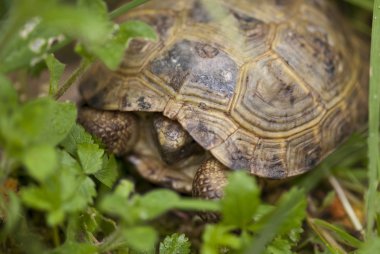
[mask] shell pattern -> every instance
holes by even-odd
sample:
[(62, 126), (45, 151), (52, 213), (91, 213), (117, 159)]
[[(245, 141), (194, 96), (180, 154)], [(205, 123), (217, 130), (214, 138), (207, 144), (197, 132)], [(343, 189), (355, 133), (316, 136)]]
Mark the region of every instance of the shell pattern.
[(352, 133), (365, 125), (367, 119), (368, 73), (368, 47), (360, 41), (329, 1), (317, 0), (213, 0), (222, 4), (213, 10), (207, 7), (207, 0), (153, 0), (123, 16), (122, 21), (133, 19), (142, 20), (155, 28), (159, 36), (158, 41), (147, 41), (136, 39), (132, 41), (120, 69), (115, 72), (109, 71), (100, 64), (96, 65), (80, 86), (81, 93), (88, 104), (96, 108), (109, 110), (163, 112), (165, 116), (178, 121), (200, 145), (230, 169), (245, 169), (258, 176), (278, 179), (300, 174), (312, 168), (328, 155)]

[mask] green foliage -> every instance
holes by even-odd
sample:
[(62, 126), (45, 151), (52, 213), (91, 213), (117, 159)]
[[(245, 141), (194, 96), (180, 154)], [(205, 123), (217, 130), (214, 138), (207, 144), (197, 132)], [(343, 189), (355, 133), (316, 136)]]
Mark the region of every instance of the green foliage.
[(253, 180), (249, 178), (244, 174), (239, 172), (239, 173), (231, 175), (229, 179), (230, 184), (226, 187), (225, 192), (225, 198), (221, 201), (222, 211), (223, 224), (227, 225), (231, 225), (240, 228), (244, 229), (252, 220), (259, 205), (260, 201), (260, 191), (258, 187), (251, 181)]
[(190, 245), (189, 240), (184, 234), (180, 234), (176, 233), (170, 236), (166, 236), (163, 242), (160, 243), (159, 249), (159, 253), (162, 254), (190, 254), (190, 249), (191, 243)]
[(53, 54), (51, 54), (46, 57), (45, 61), (50, 73), (50, 86), (49, 93), (50, 95), (54, 95), (58, 90), (58, 84), (63, 73), (65, 66), (65, 65), (55, 58)]
[[(76, 123), (77, 111), (74, 103), (56, 101), (86, 68), (95, 60), (102, 61), (109, 69), (116, 69), (122, 60), (124, 52), (133, 38), (156, 40), (157, 36), (153, 28), (139, 21), (133, 21), (117, 24), (111, 20), (147, 0), (133, 0), (110, 13), (104, 0), (59, 1), (55, 0), (0, 0), (0, 217), (2, 225), (0, 232), (1, 247), (11, 243), (17, 251), (31, 253), (76, 253), (80, 254), (101, 253), (169, 253), (188, 254), (195, 248), (186, 235), (177, 233), (167, 236), (160, 242), (162, 233), (152, 222), (171, 210), (216, 213), (222, 217), (218, 223), (206, 225), (202, 235), (201, 253), (263, 253), (267, 254), (294, 253), (304, 231), (302, 224), (306, 217), (306, 194), (329, 172), (324, 169), (309, 175), (298, 187), (294, 187), (270, 204), (263, 201), (261, 189), (251, 177), (242, 172), (231, 173), (223, 200), (210, 201), (193, 199), (165, 189), (154, 189), (143, 194), (136, 192), (134, 182), (122, 178), (130, 173), (122, 173), (114, 156), (107, 154), (102, 145)], [(374, 71), (371, 84), (370, 152), (370, 186), (367, 199), (368, 240), (360, 240), (347, 233), (345, 229), (322, 220), (308, 218), (309, 225), (313, 230), (310, 242), (327, 247), (324, 251), (341, 252), (332, 241), (357, 250), (357, 254), (375, 253), (380, 246), (373, 227), (380, 214), (377, 189), (378, 181), (378, 85), (378, 72)], [(20, 80), (18, 74), (28, 73), (39, 62), (45, 63), (50, 75), (49, 96), (24, 100), (22, 87), (29, 84), (16, 85)], [(352, 168), (363, 162), (363, 148), (356, 154), (357, 148), (351, 147), (322, 164), (322, 168), (334, 168), (338, 163), (343, 170), (334, 169), (333, 173), (345, 172), (341, 179), (360, 184), (364, 181)], [(66, 82), (60, 85), (65, 65), (55, 58), (54, 52), (73, 41), (83, 63)], [(3, 188), (4, 183), (13, 177), (17, 178), (18, 187), (14, 190)], [(348, 1), (363, 8), (371, 9), (372, 1)], [(379, 45), (378, 24), (374, 22), (374, 45)], [(373, 47), (372, 56), (378, 56), (379, 48)], [(12, 77), (12, 83), (5, 75), (17, 70)], [(372, 66), (379, 65), (378, 59), (373, 57)], [(34, 228), (41, 228), (45, 233), (34, 233)]]
[[(229, 183), (226, 188), (225, 197), (221, 200), (222, 220), (218, 225), (207, 226), (203, 239), (205, 244), (202, 248), (202, 253), (217, 253), (221, 248), (226, 247), (236, 250), (239, 253), (286, 253), (290, 253), (291, 247), (298, 243), (302, 231), (302, 222), (305, 218), (306, 200), (302, 192), (294, 188), (290, 191), (282, 196), (278, 203), (276, 208), (260, 202), (260, 192), (255, 182), (244, 173), (238, 172), (231, 175), (229, 179)], [(237, 229), (241, 232), (239, 237), (234, 233)]]

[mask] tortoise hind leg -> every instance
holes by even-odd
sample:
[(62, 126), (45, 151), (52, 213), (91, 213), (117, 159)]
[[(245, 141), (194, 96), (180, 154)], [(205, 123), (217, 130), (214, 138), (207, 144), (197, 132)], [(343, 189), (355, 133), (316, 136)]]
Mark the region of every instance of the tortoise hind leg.
[(192, 192), (193, 196), (205, 199), (219, 199), (223, 197), (223, 190), (227, 184), (227, 176), (228, 168), (214, 158), (210, 158), (203, 163), (197, 171), (193, 180)]
[(134, 146), (138, 139), (139, 133), (138, 121), (136, 116), (129, 112), (109, 111), (99, 110), (88, 107), (82, 107), (78, 113), (78, 121), (85, 129), (104, 143), (109, 152), (119, 156), (124, 155), (133, 149)]

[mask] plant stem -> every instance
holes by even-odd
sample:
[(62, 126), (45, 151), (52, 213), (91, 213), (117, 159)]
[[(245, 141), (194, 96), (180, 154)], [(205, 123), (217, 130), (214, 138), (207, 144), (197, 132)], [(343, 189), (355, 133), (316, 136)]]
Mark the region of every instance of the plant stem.
[(60, 244), (60, 239), (59, 235), (58, 228), (59, 227), (55, 226), (52, 228), (53, 234), (53, 241), (55, 246), (58, 247)]
[(331, 176), (328, 177), (330, 183), (333, 187), (348, 216), (355, 228), (358, 232), (363, 233), (363, 227), (355, 212), (347, 198), (347, 197), (343, 189), (338, 181), (335, 177)]
[(123, 5), (120, 7), (116, 9), (109, 14), (110, 18), (113, 19), (118, 17), (125, 13), (131, 9), (136, 7), (144, 3), (150, 1), (148, 0), (135, 0), (133, 1)]
[(120, 229), (116, 229), (113, 233), (108, 236), (98, 247), (98, 251), (101, 253), (103, 253), (110, 252), (119, 248), (126, 245), (125, 241), (121, 233), (121, 231)]
[(90, 66), (91, 62), (87, 60), (82, 60), (79, 66), (78, 67), (65, 82), (58, 90), (56, 94), (54, 95), (54, 99), (58, 99), (75, 83), (78, 79), (87, 69)]
[(373, 230), (376, 216), (375, 206), (377, 202), (376, 193), (379, 181), (379, 157), (379, 117), (380, 105), (379, 101), (380, 95), (380, 72), (374, 68), (380, 67), (380, 0), (374, 0), (372, 31), (371, 54), (370, 72), (369, 107), (369, 126), (368, 149), (369, 162), (368, 175), (369, 186), (367, 194), (366, 203), (367, 226), (366, 231), (368, 239), (376, 234)]

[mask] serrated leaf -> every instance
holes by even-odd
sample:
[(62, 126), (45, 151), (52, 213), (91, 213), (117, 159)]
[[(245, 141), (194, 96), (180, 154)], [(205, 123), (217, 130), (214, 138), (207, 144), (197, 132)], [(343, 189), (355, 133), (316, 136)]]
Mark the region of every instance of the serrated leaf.
[(93, 174), (97, 172), (102, 169), (104, 150), (100, 148), (97, 144), (80, 144), (79, 143), (77, 152), (78, 154), (79, 160), (83, 169), (86, 174)]
[(75, 124), (70, 131), (66, 137), (61, 143), (61, 144), (65, 149), (68, 152), (72, 155), (76, 155), (77, 147), (77, 145), (82, 144), (93, 144), (95, 143), (91, 135), (85, 131), (85, 130), (81, 125), (77, 124)]
[(116, 160), (114, 156), (107, 156), (106, 153), (103, 157), (103, 160), (102, 169), (96, 172), (94, 175), (99, 181), (108, 187), (111, 188), (116, 181), (118, 177), (118, 166)]
[(229, 179), (228, 184), (225, 189), (225, 197), (221, 200), (222, 216), (222, 223), (226, 225), (233, 225), (239, 228), (245, 228), (248, 223), (253, 221), (254, 215), (260, 203), (260, 199), (259, 197), (260, 193), (259, 189), (254, 181), (252, 177), (243, 172), (237, 172), (230, 175)]
[(76, 119), (76, 108), (74, 104), (70, 103), (60, 103), (48, 98), (41, 98), (29, 102), (23, 105), (13, 116), (6, 130), (7, 134), (6, 138), (9, 146), (17, 148), (24, 148), (29, 145), (44, 144), (55, 146), (67, 135), (74, 124)]
[(80, 165), (77, 160), (74, 159), (70, 154), (63, 150), (60, 150), (58, 154), (59, 154), (59, 157), (60, 165), (63, 171), (64, 170), (70, 171), (72, 172), (79, 175), (83, 173), (83, 171)]
[(41, 136), (44, 138), (49, 140), (48, 144), (56, 145), (62, 141), (67, 135), (76, 122), (77, 110), (75, 104), (68, 102), (55, 102), (51, 104), (52, 109), (49, 113), (48, 120), (48, 124), (44, 126)]
[(54, 173), (57, 166), (57, 155), (55, 150), (52, 146), (44, 145), (39, 145), (28, 148), (25, 151), (22, 159), (28, 170), (29, 174), (37, 180), (41, 182), (45, 180), (49, 176)]
[(175, 233), (170, 236), (166, 236), (163, 242), (160, 243), (159, 250), (159, 254), (189, 254), (191, 245), (188, 238), (183, 234), (181, 234)]
[(265, 254), (292, 254), (291, 247), (292, 246), (290, 242), (287, 240), (280, 237), (278, 237), (274, 239), (269, 246), (268, 245), (264, 253)]
[[(89, 177), (85, 176), (77, 176), (70, 173), (67, 174), (63, 173), (61, 179), (60, 178), (61, 184), (61, 197), (62, 201), (61, 205), (65, 211), (70, 212), (75, 211), (79, 211), (85, 208), (89, 204), (93, 204), (93, 199), (96, 195), (96, 191), (94, 182)], [(71, 180), (71, 183), (67, 182), (67, 181)]]
[(50, 73), (50, 84), (49, 93), (50, 95), (54, 95), (57, 91), (58, 90), (59, 80), (60, 80), (64, 70), (65, 66), (65, 65), (58, 60), (57, 60), (53, 54), (49, 54), (46, 58), (45, 61)]
[(138, 252), (144, 252), (153, 253), (154, 247), (158, 239), (158, 236), (156, 232), (153, 228), (146, 226), (137, 226), (135, 227), (127, 228), (123, 230), (123, 236), (124, 236), (128, 246), (134, 250)]
[[(86, 205), (89, 204), (93, 204), (93, 198), (96, 197), (97, 192), (96, 194), (95, 184), (91, 178), (89, 177), (84, 177), (80, 184), (79, 183), (78, 193), (83, 199), (85, 201)], [(78, 210), (82, 209), (84, 207), (78, 207)]]

